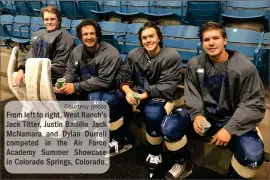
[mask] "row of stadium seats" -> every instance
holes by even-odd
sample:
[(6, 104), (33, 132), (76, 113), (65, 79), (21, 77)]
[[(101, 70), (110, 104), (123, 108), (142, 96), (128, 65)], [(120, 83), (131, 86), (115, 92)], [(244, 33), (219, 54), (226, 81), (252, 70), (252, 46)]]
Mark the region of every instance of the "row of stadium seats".
[[(219, 1), (162, 1), (155, 0), (145, 1), (104, 1), (100, 0), (96, 1), (85, 1), (81, 0), (73, 1), (18, 1), (9, 1), (12, 5), (10, 10), (13, 11), (13, 15), (24, 15), (35, 16), (39, 15), (40, 8), (51, 3), (60, 9), (63, 16), (72, 19), (81, 19), (90, 18), (98, 20), (103, 17), (114, 16), (119, 17), (121, 22), (128, 21), (135, 17), (142, 17), (152, 21), (158, 21), (162, 18), (173, 18), (179, 21), (179, 23), (199, 26), (201, 24), (207, 21), (215, 21), (220, 22), (225, 18), (248, 19), (255, 18), (262, 18), (266, 20), (266, 26), (269, 25), (270, 9), (270, 1), (256, 1), (256, 3), (243, 1), (227, 1), (223, 2)], [(5, 5), (3, 2), (2, 4), (3, 8)], [(266, 28), (265, 32), (270, 30)]]
[[(228, 43), (227, 48), (239, 51), (248, 56), (256, 66), (258, 69), (261, 66), (264, 49), (269, 49), (270, 45), (270, 33), (259, 32), (248, 30), (231, 28), (227, 27), (226, 30), (228, 34)], [(199, 39), (197, 35), (199, 26), (183, 25), (172, 25), (170, 26), (160, 26), (164, 36), (164, 46), (176, 48), (182, 56), (184, 62), (187, 62), (191, 58), (199, 53), (201, 49)], [(7, 41), (9, 40), (24, 45), (30, 44), (32, 32), (44, 28), (43, 22), (41, 17), (35, 17), (16, 15), (18, 16), (6, 15), (1, 15), (1, 40)], [(114, 45), (124, 57), (131, 50), (136, 47), (139, 47), (140, 45), (137, 35), (138, 30), (142, 27), (143, 23), (139, 23), (127, 24), (119, 22), (103, 21), (99, 23), (102, 29), (103, 35), (103, 40), (107, 41)], [(81, 43), (79, 39), (76, 38), (76, 26), (83, 20), (72, 20), (67, 18), (63, 18), (61, 26), (69, 31), (70, 34), (74, 37), (74, 41), (77, 45)]]
[[(19, 43), (20, 47), (22, 46), (20, 45), (26, 45), (30, 43), (31, 41), (32, 32), (38, 31), (39, 30), (45, 28), (44, 25), (43, 21), (41, 17), (36, 17), (17, 15), (18, 16), (8, 15), (1, 15), (1, 40), (5, 41), (7, 46), (7, 40), (11, 40), (11, 41)], [(64, 28), (69, 29), (70, 27), (71, 20), (66, 18), (63, 18), (61, 26)]]

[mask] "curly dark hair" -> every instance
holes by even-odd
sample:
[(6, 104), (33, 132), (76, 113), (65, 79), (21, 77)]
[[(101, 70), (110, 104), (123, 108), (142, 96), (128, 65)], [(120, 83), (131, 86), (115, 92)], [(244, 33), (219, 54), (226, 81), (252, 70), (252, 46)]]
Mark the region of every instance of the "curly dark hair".
[(92, 25), (94, 28), (95, 29), (98, 42), (102, 41), (101, 40), (101, 38), (102, 34), (100, 25), (94, 20), (90, 19), (85, 19), (87, 20), (83, 20), (76, 28), (76, 36), (80, 39), (82, 39), (82, 33), (81, 28), (89, 25)]

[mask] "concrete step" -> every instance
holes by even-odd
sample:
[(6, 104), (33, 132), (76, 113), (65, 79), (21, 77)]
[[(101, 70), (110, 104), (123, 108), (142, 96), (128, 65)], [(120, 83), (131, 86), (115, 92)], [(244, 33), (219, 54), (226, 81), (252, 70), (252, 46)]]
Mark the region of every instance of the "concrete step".
[[(7, 70), (9, 59), (11, 52), (12, 48), (9, 48), (9, 49), (1, 47), (1, 66), (1, 74), (0, 72), (1, 78), (1, 101), (7, 100), (7, 99), (15, 97), (9, 88), (8, 84), (7, 75)], [(21, 52), (20, 50), (19, 58), (21, 58), (26, 55), (27, 52)], [(14, 45), (16, 45), (15, 43)]]
[[(7, 72), (7, 69), (10, 56), (12, 48), (6, 49), (8, 48), (2, 48), (0, 49), (1, 53), (1, 75), (4, 74), (8, 73)], [(21, 52), (21, 49), (19, 52), (18, 61), (21, 62), (21, 61), (26, 54), (28, 52)]]
[(3, 76), (1, 76), (1, 91), (4, 91), (8, 93), (12, 93), (10, 89), (9, 90), (8, 81), (7, 77)]
[(7, 99), (15, 97), (14, 95), (9, 88), (8, 85), (7, 77), (1, 76), (1, 101), (7, 100)]
[(0, 99), (1, 101), (5, 101), (11, 99), (11, 98), (15, 98), (16, 97), (12, 94), (5, 91), (2, 91), (1, 89), (1, 94)]

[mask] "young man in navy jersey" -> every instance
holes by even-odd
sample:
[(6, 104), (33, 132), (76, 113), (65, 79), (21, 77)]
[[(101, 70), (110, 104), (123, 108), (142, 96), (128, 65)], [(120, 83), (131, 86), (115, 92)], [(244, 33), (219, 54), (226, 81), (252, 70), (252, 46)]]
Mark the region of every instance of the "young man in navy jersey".
[[(170, 171), (175, 171), (175, 166), (180, 167), (182, 162), (186, 162), (183, 156), (182, 147), (186, 146), (186, 136), (179, 134), (180, 123), (176, 121), (167, 119), (173, 110), (175, 105), (174, 100), (177, 100), (176, 93), (177, 87), (182, 77), (180, 72), (181, 64), (181, 58), (179, 54), (175, 49), (163, 47), (163, 36), (159, 27), (155, 24), (151, 22), (146, 22), (137, 34), (142, 47), (134, 49), (128, 53), (127, 57), (119, 72), (119, 76), (121, 80), (121, 85), (120, 89), (125, 93), (127, 102), (130, 108), (133, 106), (133, 111), (137, 114), (134, 120), (143, 119), (146, 126), (146, 137), (148, 142), (149, 154), (146, 159), (149, 166), (149, 170), (150, 178), (155, 178), (162, 164), (162, 158), (163, 140), (164, 138), (166, 147), (173, 157), (174, 162)], [(192, 171), (186, 172), (176, 169), (177, 177), (182, 178), (186, 177)]]
[[(55, 92), (61, 94), (67, 95), (66, 99), (73, 99), (77, 98), (81, 100), (98, 101), (103, 101), (107, 103), (110, 109), (110, 118), (109, 122), (110, 136), (110, 157), (126, 151), (132, 147), (131, 145), (125, 136), (127, 130), (123, 127), (124, 121), (123, 117), (124, 113), (120, 96), (125, 96), (122, 92), (116, 90), (115, 79), (117, 71), (119, 70), (122, 59), (118, 51), (110, 44), (101, 40), (102, 33), (101, 28), (97, 22), (93, 20), (88, 19), (81, 22), (76, 28), (77, 37), (81, 40), (83, 44), (79, 45), (73, 49), (68, 61), (66, 71), (63, 77), (67, 81), (62, 88), (55, 87)], [(80, 96), (75, 95), (80, 93)]]
[[(258, 73), (254, 65), (243, 55), (237, 52), (225, 49), (227, 42), (227, 37), (225, 29), (222, 25), (214, 22), (208, 22), (200, 26), (199, 31), (199, 35), (202, 46), (205, 52), (195, 57), (190, 60), (186, 69), (185, 84), (185, 95), (186, 107), (178, 111), (169, 118), (175, 117), (181, 120), (183, 124), (187, 124), (188, 122), (192, 122), (194, 131), (201, 136), (212, 136), (211, 144), (228, 147), (234, 154), (232, 158), (227, 178), (232, 179), (252, 178), (255, 174), (256, 170), (263, 162), (264, 145), (258, 134), (256, 127), (263, 119), (265, 111), (264, 88)], [(205, 132), (203, 124), (207, 120), (211, 125), (209, 130)], [(182, 127), (184, 134), (189, 127)]]

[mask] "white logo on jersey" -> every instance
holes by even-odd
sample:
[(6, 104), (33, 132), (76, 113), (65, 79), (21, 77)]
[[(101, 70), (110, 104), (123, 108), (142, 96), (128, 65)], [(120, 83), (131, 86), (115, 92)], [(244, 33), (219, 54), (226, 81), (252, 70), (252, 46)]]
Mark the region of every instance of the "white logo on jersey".
[(161, 98), (154, 98), (151, 100), (164, 103), (166, 100)]
[(204, 69), (197, 69), (197, 73), (204, 73)]

